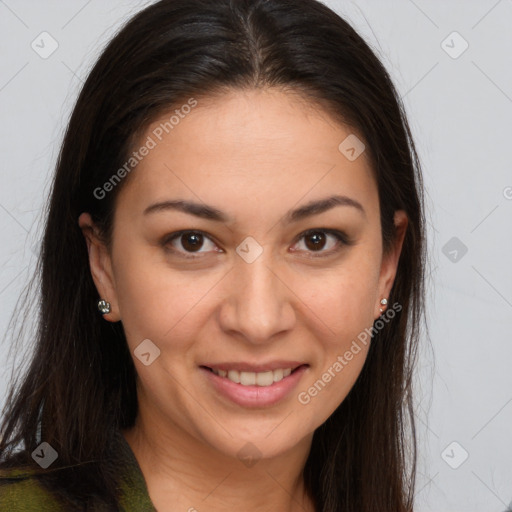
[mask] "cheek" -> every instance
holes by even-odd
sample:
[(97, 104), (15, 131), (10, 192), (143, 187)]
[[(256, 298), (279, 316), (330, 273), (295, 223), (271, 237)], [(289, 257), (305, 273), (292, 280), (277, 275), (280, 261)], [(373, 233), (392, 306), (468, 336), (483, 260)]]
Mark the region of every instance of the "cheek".
[(366, 264), (360, 259), (357, 265), (351, 265), (325, 276), (322, 280), (317, 280), (306, 301), (307, 309), (312, 310), (309, 316), (311, 320), (310, 331), (317, 335), (311, 338), (317, 342), (311, 347), (315, 353), (315, 364), (310, 375), (298, 391), (297, 399), (301, 407), (301, 414), (314, 424), (320, 424), (327, 419), (346, 397), (355, 383), (364, 365), (371, 342), (370, 330), (373, 323), (375, 292), (377, 280), (375, 271), (372, 271), (373, 264)]
[(355, 254), (342, 265), (332, 270), (308, 279), (302, 279), (301, 290), (297, 293), (304, 298), (307, 305), (327, 327), (333, 338), (339, 341), (351, 336), (355, 336), (363, 329), (373, 323), (376, 293), (378, 288), (378, 273), (376, 269), (376, 262), (371, 258), (366, 258)]
[(217, 292), (227, 283), (222, 279), (227, 269), (198, 272), (172, 269), (161, 256), (156, 256), (154, 252), (145, 252), (140, 254), (135, 250), (126, 250), (116, 262), (116, 285), (118, 302), (124, 331), (129, 345), (132, 350), (144, 339), (149, 339), (174, 360), (176, 355), (185, 353), (199, 337), (201, 328), (206, 325), (213, 313), (217, 304)]
[(173, 329), (201, 297), (201, 285), (195, 280), (191, 280), (192, 274), (187, 272), (181, 273), (172, 271), (149, 258), (137, 254), (137, 251), (126, 251), (116, 260), (115, 273), (117, 296), (123, 326), (128, 342), (132, 346), (144, 339), (149, 338), (160, 344), (167, 334), (171, 336)]

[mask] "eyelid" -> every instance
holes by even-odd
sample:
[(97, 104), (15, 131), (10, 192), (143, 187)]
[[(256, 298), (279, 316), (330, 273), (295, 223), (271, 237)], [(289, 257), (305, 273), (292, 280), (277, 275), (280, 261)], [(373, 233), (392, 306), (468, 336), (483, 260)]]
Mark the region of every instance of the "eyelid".
[[(200, 234), (204, 237), (208, 239), (216, 245), (218, 245), (215, 241), (210, 235), (203, 231), (199, 229), (186, 229), (171, 233), (163, 237), (161, 241), (162, 246), (169, 249), (172, 253), (177, 254), (187, 259), (197, 259), (200, 257), (192, 255), (196, 253), (189, 253), (177, 250), (173, 248), (169, 248), (168, 244), (176, 239), (179, 239), (182, 235), (187, 234)], [(215, 252), (224, 252), (221, 248), (220, 251)], [(198, 254), (204, 254), (203, 252)]]
[[(323, 228), (312, 228), (300, 233), (296, 238), (294, 242), (294, 245), (304, 238), (315, 233), (324, 233), (328, 235), (334, 236), (341, 245), (350, 246), (354, 243), (346, 233), (337, 229)], [(161, 244), (163, 247), (167, 247), (169, 243), (187, 233), (200, 234), (215, 244), (218, 245), (210, 235), (199, 229), (187, 229), (183, 230), (177, 231), (163, 237)], [(337, 248), (326, 251), (305, 251), (309, 255), (306, 257), (315, 258), (328, 257), (338, 252), (342, 248), (338, 246)], [(176, 250), (170, 247), (170, 251), (187, 259), (197, 259), (201, 256), (193, 256), (194, 253), (189, 253)], [(214, 252), (225, 252), (221, 249)], [(302, 252), (297, 249), (292, 252)], [(196, 254), (202, 254), (200, 252)]]
[(336, 229), (324, 228), (311, 228), (299, 234), (295, 241), (297, 241), (307, 236), (318, 232), (323, 233), (329, 234), (334, 236), (344, 243), (351, 244), (352, 242), (351, 240), (345, 232)]
[[(345, 232), (336, 229), (324, 228), (312, 228), (300, 233), (296, 239), (295, 243), (308, 236), (315, 233), (323, 233), (329, 235), (334, 236), (340, 245), (339, 245), (333, 249), (326, 251), (306, 251), (306, 257), (314, 259), (317, 258), (328, 257), (338, 253), (341, 250), (342, 246), (349, 246), (354, 244), (353, 240), (349, 238)], [(298, 250), (292, 252), (302, 252)]]

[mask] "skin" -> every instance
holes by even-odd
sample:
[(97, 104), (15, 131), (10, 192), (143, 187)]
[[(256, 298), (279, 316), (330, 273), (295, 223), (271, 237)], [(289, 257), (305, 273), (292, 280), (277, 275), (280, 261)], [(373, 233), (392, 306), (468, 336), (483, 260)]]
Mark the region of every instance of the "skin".
[[(405, 212), (395, 212), (397, 235), (392, 251), (383, 255), (377, 187), (365, 154), (350, 162), (337, 147), (353, 131), (330, 118), (328, 114), (294, 94), (270, 89), (231, 92), (201, 101), (134, 169), (117, 197), (111, 252), (105, 247), (87, 212), (78, 219), (88, 245), (91, 271), (99, 296), (111, 302), (112, 310), (104, 320), (122, 322), (131, 354), (144, 339), (150, 339), (162, 352), (148, 367), (134, 356), (138, 377), (139, 414), (135, 426), (123, 432), (142, 469), (151, 499), (159, 511), (227, 510), (264, 511), (314, 511), (300, 476), (309, 452), (314, 431), (328, 418), (347, 395), (361, 371), (370, 344), (365, 347), (306, 406), (298, 401), (297, 394), (308, 389), (350, 346), (353, 340), (380, 316), (380, 298), (389, 297), (407, 224)], [(297, 360), (310, 365), (295, 389), (283, 400), (272, 407), (250, 408), (237, 406), (215, 391), (198, 366), (206, 361), (266, 361), (278, 359)], [(170, 209), (144, 215), (144, 210), (154, 203), (173, 199), (186, 199), (210, 205), (230, 215), (230, 222), (217, 222)], [(290, 210), (333, 194), (348, 196), (363, 205), (364, 214), (352, 206), (339, 206), (293, 223), (284, 223), (285, 214)], [(310, 229), (340, 229), (353, 241), (346, 246), (328, 233), (316, 252), (312, 240), (300, 234)], [(195, 252), (184, 236), (162, 246), (162, 238), (181, 229), (200, 230), (208, 235)], [(236, 247), (249, 235), (263, 248), (263, 254), (249, 264), (236, 253)], [(250, 468), (237, 457), (238, 451), (249, 441), (258, 448), (261, 458)], [(168, 115), (149, 126), (143, 141)]]

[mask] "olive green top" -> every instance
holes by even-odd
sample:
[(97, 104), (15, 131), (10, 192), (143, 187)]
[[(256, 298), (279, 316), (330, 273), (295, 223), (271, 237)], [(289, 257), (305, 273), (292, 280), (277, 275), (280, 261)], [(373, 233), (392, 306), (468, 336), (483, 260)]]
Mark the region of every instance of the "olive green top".
[[(35, 461), (34, 468), (16, 468), (0, 469), (0, 511), (11, 512), (70, 512), (70, 508), (62, 503), (56, 493), (52, 493), (39, 480), (38, 476), (51, 470), (51, 465), (46, 469), (41, 469)], [(120, 473), (120, 495), (118, 512), (157, 512), (150, 499), (145, 480), (137, 461), (129, 445), (119, 431), (111, 453), (115, 454), (114, 462)], [(100, 508), (85, 507), (78, 510), (96, 511)], [(65, 472), (66, 468), (58, 468), (54, 471)]]

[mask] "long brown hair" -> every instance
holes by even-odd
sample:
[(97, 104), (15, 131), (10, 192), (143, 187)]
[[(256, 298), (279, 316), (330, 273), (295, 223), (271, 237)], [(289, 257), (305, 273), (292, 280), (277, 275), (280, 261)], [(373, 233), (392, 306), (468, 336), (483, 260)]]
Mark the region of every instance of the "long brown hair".
[[(133, 425), (137, 412), (136, 373), (120, 323), (106, 323), (96, 309), (98, 295), (90, 274), (85, 241), (76, 219), (87, 210), (109, 240), (116, 197), (124, 182), (100, 200), (95, 193), (131, 155), (135, 139), (158, 116), (183, 102), (183, 98), (201, 98), (220, 91), (246, 88), (277, 87), (295, 91), (362, 135), (372, 162), (380, 200), (383, 246), (387, 251), (394, 237), (393, 213), (405, 209), (409, 221), (390, 302), (398, 302), (402, 308), (395, 318), (376, 332), (363, 369), (348, 396), (326, 422), (316, 430), (304, 472), (304, 480), (319, 512), (403, 512), (412, 510), (416, 462), (416, 443), (411, 382), (424, 310), (425, 227), (421, 169), (401, 101), (386, 70), (371, 49), (346, 21), (317, 0), (161, 0), (137, 13), (108, 43), (84, 84), (71, 117), (60, 152), (50, 198), (37, 275), (40, 294), (38, 328), (28, 370), (12, 385), (4, 412), (0, 455), (5, 466), (14, 462), (34, 465), (29, 453), (44, 439), (60, 454), (54, 465), (76, 466), (76, 474), (50, 484), (70, 497), (88, 496), (116, 507), (116, 476), (109, 473), (105, 454), (115, 432)], [(12, 458), (14, 447), (24, 446), (16, 458)]]

